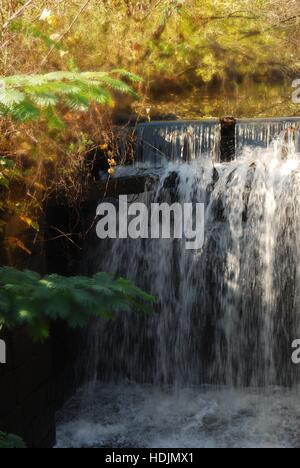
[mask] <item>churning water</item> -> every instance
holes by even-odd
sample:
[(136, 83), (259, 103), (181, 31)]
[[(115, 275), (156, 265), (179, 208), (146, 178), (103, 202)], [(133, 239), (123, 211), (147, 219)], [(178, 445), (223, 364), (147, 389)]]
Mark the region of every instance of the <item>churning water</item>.
[(239, 158), (227, 164), (213, 164), (211, 158), (201, 158), (190, 163), (174, 162), (166, 166), (155, 189), (139, 198), (145, 202), (205, 202), (205, 243), (201, 251), (186, 251), (184, 240), (120, 240), (90, 244), (86, 267), (89, 273), (105, 270), (126, 276), (159, 298), (159, 310), (152, 316), (122, 315), (115, 323), (97, 322), (92, 325), (89, 336), (89, 354), (86, 359), (89, 384), (66, 406), (58, 433), (58, 446), (153, 447), (233, 447), (300, 446), (300, 410), (297, 389), (300, 369), (291, 362), (292, 342), (300, 336), (300, 157), (295, 150), (294, 140), (285, 133), (265, 149), (245, 149)]
[[(137, 448), (174, 448), (273, 447), (300, 447), (300, 419), (299, 398), (293, 393), (283, 389), (238, 390), (199, 388), (183, 388), (177, 391), (153, 386), (124, 383), (120, 384), (99, 384), (92, 398), (86, 400), (85, 391), (79, 392), (64, 410), (64, 421), (58, 425), (58, 447)], [(82, 398), (86, 401), (83, 409), (81, 405)]]

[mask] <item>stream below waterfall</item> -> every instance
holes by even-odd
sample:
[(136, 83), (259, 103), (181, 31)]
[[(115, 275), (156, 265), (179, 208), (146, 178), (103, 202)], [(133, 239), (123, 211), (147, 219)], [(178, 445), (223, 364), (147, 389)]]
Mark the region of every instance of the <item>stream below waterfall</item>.
[[(277, 137), (270, 131), (258, 134), (261, 139), (268, 139), (266, 145), (242, 145), (241, 139), (258, 138), (253, 129), (239, 131), (239, 157), (230, 163), (212, 162), (211, 154), (191, 157), (191, 163), (173, 161), (164, 165), (155, 189), (139, 196), (138, 201), (149, 205), (154, 202), (181, 203), (200, 202), (205, 204), (205, 241), (201, 250), (186, 251), (184, 239), (119, 239), (99, 242), (95, 235), (86, 243), (83, 272), (91, 274), (101, 270), (128, 277), (139, 286), (159, 298), (159, 311), (152, 316), (121, 314), (115, 322), (98, 321), (92, 324), (87, 337), (88, 353), (83, 357), (87, 383), (67, 404), (58, 418), (58, 447), (161, 448), (234, 447), (300, 447), (299, 367), (292, 363), (292, 342), (300, 336), (300, 156), (295, 149), (294, 140), (288, 140), (280, 127)], [(211, 141), (213, 133), (210, 125), (207, 139), (198, 133), (202, 141)], [(200, 144), (189, 145), (197, 152)], [(181, 151), (176, 135), (176, 151)]]
[(58, 427), (58, 448), (65, 448), (228, 448), (300, 448), (300, 415), (299, 394), (280, 388), (238, 390), (201, 388), (182, 388), (178, 390), (163, 389), (150, 385), (124, 384), (99, 384), (93, 397), (82, 407), (83, 389), (66, 406)]

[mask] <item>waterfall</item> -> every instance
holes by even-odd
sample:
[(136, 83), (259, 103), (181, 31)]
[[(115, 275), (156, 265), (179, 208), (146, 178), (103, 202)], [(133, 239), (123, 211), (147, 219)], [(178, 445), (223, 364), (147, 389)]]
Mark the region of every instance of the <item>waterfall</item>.
[[(187, 251), (183, 240), (118, 240), (99, 245), (99, 251), (92, 250), (89, 265), (90, 272), (102, 270), (129, 277), (139, 285), (159, 298), (160, 311), (152, 317), (140, 317), (129, 314), (110, 324), (99, 322), (92, 335), (96, 345), (93, 350), (98, 376), (107, 380), (127, 378), (141, 382), (207, 384), (249, 386), (286, 385), (294, 382), (296, 369), (291, 365), (291, 342), (299, 335), (300, 301), (300, 161), (291, 157), (283, 161), (275, 146), (255, 155), (248, 154), (231, 163), (213, 167), (209, 161), (196, 161), (191, 164), (168, 164), (154, 192), (142, 195), (139, 200), (147, 204), (157, 201), (186, 203), (192, 201), (205, 203), (205, 245), (201, 251)], [(175, 186), (169, 189), (170, 176), (173, 180), (176, 173)]]
[(137, 161), (139, 165), (144, 164), (151, 164), (152, 167), (159, 167), (166, 161), (192, 161), (204, 155), (210, 154), (215, 160), (219, 160), (220, 124), (218, 121), (208, 121), (182, 122), (172, 122), (140, 124), (137, 128)]
[[(300, 118), (289, 118), (287, 119), (274, 119), (268, 120), (258, 119), (247, 121), (239, 121), (236, 126), (236, 146), (237, 154), (241, 154), (246, 145), (247, 146), (253, 149), (258, 147), (265, 148), (269, 148), (270, 146), (285, 129), (299, 129), (300, 122)], [(298, 143), (299, 153), (300, 151), (300, 146)]]
[[(296, 138), (287, 136), (285, 123), (258, 126), (251, 124), (238, 124), (237, 135), (240, 151), (236, 159), (228, 163), (215, 162), (211, 157), (199, 157), (199, 141), (190, 146), (194, 148), (187, 162), (182, 156), (183, 138), (178, 142), (178, 128), (170, 126), (143, 128), (143, 135), (153, 132), (151, 142), (162, 135), (170, 135), (172, 153), (178, 155), (161, 168), (159, 180), (151, 192), (132, 197), (131, 201), (176, 203), (200, 202), (205, 204), (205, 240), (202, 250), (186, 251), (184, 239), (97, 240), (95, 235), (88, 240), (84, 254), (85, 272), (91, 274), (103, 270), (128, 277), (159, 299), (158, 311), (150, 316), (122, 312), (115, 322), (96, 321), (91, 326), (88, 337), (89, 354), (85, 361), (88, 379), (94, 385), (83, 389), (69, 406), (72, 415), (59, 428), (59, 446), (162, 447), (299, 446), (300, 418), (297, 389), (300, 375), (300, 368), (292, 363), (292, 342), (300, 336), (300, 157), (296, 150)], [(144, 158), (157, 162), (151, 149)], [(81, 410), (74, 415), (76, 404)]]
[[(208, 156), (216, 162), (220, 162), (221, 126), (219, 121), (193, 121), (157, 122), (138, 125), (136, 130), (137, 138), (137, 144), (136, 159), (138, 168), (145, 165), (159, 168), (167, 162), (173, 161), (182, 162), (188, 162)], [(300, 118), (287, 118), (285, 119), (277, 119), (265, 120), (261, 119), (237, 121), (236, 128), (236, 152), (237, 156), (243, 153), (245, 146), (252, 149), (263, 148), (269, 148), (274, 141), (286, 130), (295, 130), (298, 152), (300, 152)]]

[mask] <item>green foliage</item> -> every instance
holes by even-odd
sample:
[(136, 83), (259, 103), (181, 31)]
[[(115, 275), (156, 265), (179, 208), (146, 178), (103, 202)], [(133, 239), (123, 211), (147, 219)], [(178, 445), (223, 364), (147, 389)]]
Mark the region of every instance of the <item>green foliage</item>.
[(116, 313), (122, 311), (148, 313), (152, 310), (155, 299), (138, 288), (131, 282), (121, 278), (115, 278), (111, 275), (106, 273), (99, 273), (92, 277), (65, 277), (54, 275), (42, 277), (36, 273), (29, 271), (22, 272), (12, 268), (0, 268), (0, 324), (4, 325), (9, 328), (25, 325), (29, 327), (31, 335), (38, 340), (47, 338), (49, 334), (49, 321), (61, 319), (67, 322), (69, 326), (74, 328), (85, 326), (91, 317), (102, 317), (106, 319), (114, 319)]
[(73, 111), (86, 111), (92, 103), (111, 106), (114, 104), (113, 91), (130, 96), (134, 99), (138, 99), (138, 95), (129, 83), (136, 83), (140, 81), (139, 77), (124, 70), (115, 70), (110, 73), (102, 72), (54, 72), (41, 75), (19, 75), (0, 78), (0, 117), (10, 117), (14, 120), (23, 122), (45, 118), (51, 128), (62, 128), (64, 124), (58, 115), (56, 110), (59, 105)]
[[(207, 84), (240, 82), (243, 78), (254, 77), (268, 84), (273, 74), (271, 84), (285, 77), (298, 76), (300, 65), (297, 49), (300, 37), (300, 0), (283, 1), (277, 0), (137, 0), (91, 0), (82, 8), (79, 2), (48, 0), (46, 9), (43, 0), (35, 0), (19, 14), (19, 2), (3, 2), (2, 21), (10, 27), (4, 28), (3, 39), (5, 46), (0, 49), (0, 73), (7, 75), (12, 70), (22, 71), (48, 69), (70, 69), (93, 70), (103, 66), (108, 71), (120, 67), (135, 71), (147, 80), (147, 92), (154, 88), (156, 98), (159, 87), (170, 81), (184, 89), (185, 84), (203, 87)], [(230, 102), (225, 110), (228, 114), (232, 113)], [(145, 101), (145, 110), (149, 108), (149, 101)], [(271, 85), (268, 98), (272, 100)], [(198, 108), (206, 105), (202, 101)], [(277, 113), (281, 113), (280, 104)]]
[(31, 38), (40, 39), (48, 48), (53, 47), (59, 51), (64, 51), (64, 48), (58, 43), (52, 39), (49, 35), (45, 33), (38, 27), (34, 24), (20, 20), (16, 20), (11, 23), (10, 30), (13, 33), (18, 33), (22, 34), (27, 38)]
[(21, 438), (17, 436), (0, 432), (0, 449), (23, 449), (27, 447)]

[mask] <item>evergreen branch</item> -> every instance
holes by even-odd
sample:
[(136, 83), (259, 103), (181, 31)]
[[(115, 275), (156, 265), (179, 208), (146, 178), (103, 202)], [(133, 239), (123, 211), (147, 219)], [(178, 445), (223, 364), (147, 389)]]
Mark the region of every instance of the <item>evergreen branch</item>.
[(46, 74), (26, 75), (18, 75), (0, 78), (0, 116), (5, 117), (9, 116), (16, 120), (24, 122), (37, 119), (41, 116), (46, 117), (51, 128), (63, 128), (63, 123), (55, 110), (61, 103), (72, 111), (86, 111), (92, 103), (111, 106), (114, 101), (112, 92), (123, 93), (135, 99), (140, 98), (128, 82), (136, 83), (142, 81), (138, 76), (124, 70), (114, 70), (110, 73), (104, 72), (71, 72), (59, 71)]

